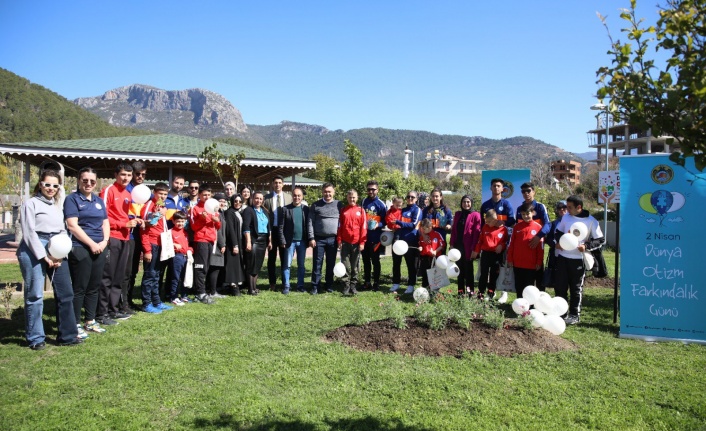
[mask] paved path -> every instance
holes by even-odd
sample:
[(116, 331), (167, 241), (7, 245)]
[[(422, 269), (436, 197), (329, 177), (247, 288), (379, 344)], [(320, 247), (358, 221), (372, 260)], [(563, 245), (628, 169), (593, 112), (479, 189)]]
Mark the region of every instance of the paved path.
[(17, 259), (15, 254), (17, 249), (13, 246), (7, 243), (14, 241), (14, 234), (10, 234), (2, 233), (0, 236), (0, 263), (16, 263)]

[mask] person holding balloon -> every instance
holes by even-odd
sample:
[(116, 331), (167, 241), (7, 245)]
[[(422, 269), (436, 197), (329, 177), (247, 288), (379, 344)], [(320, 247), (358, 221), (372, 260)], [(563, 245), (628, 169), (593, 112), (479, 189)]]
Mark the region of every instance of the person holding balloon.
[(457, 262), (460, 271), (457, 280), (457, 291), (459, 295), (470, 295), (474, 290), (474, 271), (472, 253), (476, 246), (479, 240), (481, 227), (481, 219), (480, 214), (472, 209), (473, 201), (469, 195), (464, 195), (461, 199), (461, 210), (456, 212), (453, 218), (450, 241), (450, 246), (460, 251), (461, 257)]
[(213, 304), (213, 299), (206, 294), (206, 279), (210, 264), (210, 256), (215, 243), (217, 239), (217, 232), (221, 226), (221, 221), (219, 213), (220, 204), (217, 200), (211, 199), (212, 189), (209, 184), (201, 184), (199, 191), (199, 202), (192, 208), (190, 222), (194, 237), (193, 241), (194, 257), (194, 287), (196, 291), (196, 300), (204, 304)]
[(419, 270), (422, 276), (422, 287), (429, 288), (429, 283), (427, 270), (431, 268), (433, 260), (444, 252), (446, 244), (441, 233), (434, 229), (432, 220), (428, 218), (423, 218), (420, 223), (419, 236), (419, 251), (420, 255), (419, 262)]
[(513, 230), (507, 256), (507, 265), (513, 269), (515, 284), (515, 288), (518, 298), (522, 298), (524, 286), (534, 285), (536, 277), (536, 272), (541, 268), (544, 256), (543, 243), (542, 238), (536, 246), (534, 246), (534, 239), (538, 237), (538, 233), (542, 230), (543, 226), (534, 220), (536, 213), (534, 201), (525, 202), (518, 208), (518, 212), (521, 218), (520, 222), (516, 224)]
[(417, 192), (411, 191), (406, 196), (407, 202), (407, 206), (401, 210), (401, 218), (394, 221), (398, 228), (395, 232), (395, 242), (393, 245), (393, 275), (392, 279), (393, 285), (389, 292), (394, 292), (399, 289), (401, 280), (401, 263), (403, 256), (408, 270), (408, 286), (404, 293), (409, 294), (413, 294), (416, 281), (419, 257), (418, 242), (418, 230), (421, 219), (421, 209), (415, 204), (418, 197)]
[[(87, 337), (87, 332), (101, 333), (105, 331), (95, 319), (98, 303), (100, 285), (106, 259), (110, 235), (110, 227), (104, 201), (94, 193), (97, 182), (97, 173), (90, 167), (79, 169), (77, 190), (69, 195), (64, 202), (64, 214), (68, 230), (72, 235), (72, 249), (68, 257), (69, 268), (73, 287), (75, 319), (79, 328), (79, 336)], [(82, 307), (85, 314), (85, 327), (81, 329), (80, 324)]]
[(46, 337), (42, 321), (44, 296), (43, 292), (45, 277), (50, 277), (56, 302), (57, 324), (58, 330), (57, 341), (58, 345), (72, 345), (82, 343), (82, 339), (78, 338), (78, 330), (73, 305), (73, 292), (68, 265), (64, 263), (66, 257), (71, 250), (71, 241), (65, 231), (63, 210), (58, 205), (58, 196), (61, 183), (59, 174), (51, 169), (40, 173), (40, 178), (34, 189), (34, 196), (23, 203), (21, 210), (21, 224), (23, 239), (17, 251), (17, 255), (24, 282), (25, 336), (31, 350), (40, 350), (46, 347)]
[(583, 253), (602, 247), (605, 240), (597, 220), (583, 209), (583, 200), (575, 194), (566, 198), (566, 203), (568, 214), (564, 215), (556, 228), (555, 236), (556, 240), (557, 265), (555, 275), (555, 293), (569, 302), (568, 314), (564, 319), (567, 325), (579, 324), (582, 298), (582, 291), (585, 272)]

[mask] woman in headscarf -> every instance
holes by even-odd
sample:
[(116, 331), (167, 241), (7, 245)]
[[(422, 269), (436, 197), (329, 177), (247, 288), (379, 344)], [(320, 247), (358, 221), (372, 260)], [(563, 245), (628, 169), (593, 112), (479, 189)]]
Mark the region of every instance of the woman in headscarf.
[(473, 262), (471, 255), (479, 239), (481, 226), (481, 219), (480, 214), (472, 209), (472, 198), (468, 195), (464, 195), (461, 199), (461, 210), (456, 212), (453, 218), (450, 243), (451, 247), (457, 249), (461, 252), (461, 259), (457, 262), (460, 272), (457, 279), (458, 294), (471, 296), (474, 292), (474, 273)]
[(230, 200), (230, 207), (225, 213), (226, 233), (225, 272), (225, 282), (226, 286), (230, 286), (232, 293), (236, 296), (240, 296), (240, 286), (245, 279), (243, 268), (243, 260), (242, 233), (243, 219), (240, 211), (243, 204), (243, 197), (239, 194), (234, 194)]

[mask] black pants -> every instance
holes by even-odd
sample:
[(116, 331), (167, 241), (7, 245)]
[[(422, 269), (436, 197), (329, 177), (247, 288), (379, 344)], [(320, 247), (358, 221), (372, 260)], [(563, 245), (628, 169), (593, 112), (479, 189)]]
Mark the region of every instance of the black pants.
[(201, 295), (206, 293), (206, 276), (209, 269), (210, 255), (213, 244), (205, 242), (194, 242), (194, 264), (193, 268), (194, 282), (194, 287), (196, 295)]
[[(267, 252), (268, 260), (267, 264), (268, 272), (268, 276), (269, 284), (272, 286), (276, 285), (277, 281), (277, 256), (279, 252), (280, 262), (284, 262), (287, 258), (286, 254), (288, 249), (280, 247), (279, 239), (278, 235), (272, 235), (272, 248)], [(281, 270), (281, 264), (280, 267)]]
[(432, 256), (420, 255), (419, 260), (419, 267), (418, 272), (421, 273), (422, 283), (422, 287), (429, 288), (429, 282), (427, 272), (427, 270), (431, 268), (433, 258)]
[(496, 253), (489, 251), (482, 251), (480, 257), (479, 269), (480, 273), (479, 283), (478, 285), (480, 293), (483, 294), (488, 290), (490, 292), (495, 290), (501, 262), (502, 258), (502, 254)]
[(125, 277), (129, 247), (127, 240), (120, 240), (111, 237), (109, 241), (108, 250), (101, 283), (101, 287), (99, 297), (98, 316), (104, 316), (109, 314), (118, 312), (118, 306), (122, 291), (121, 287)]
[(104, 249), (100, 254), (94, 254), (90, 250), (83, 246), (74, 246), (68, 257), (69, 267), (72, 283), (74, 295), (74, 307), (75, 319), (77, 323), (81, 323), (81, 310), (84, 309), (85, 317), (85, 321), (91, 321), (95, 319), (98, 305), (99, 293), (108, 250)]
[[(124, 308), (133, 303), (133, 293), (135, 285), (136, 276), (139, 271), (141, 260), (142, 249), (140, 235), (134, 235), (135, 239), (129, 240), (128, 243), (128, 252), (127, 263), (124, 280), (121, 286), (121, 303), (123, 308)], [(139, 227), (134, 228), (139, 230)]]
[[(385, 251), (385, 247), (379, 242), (376, 243), (366, 242), (362, 254), (364, 270), (364, 282), (366, 285), (372, 282), (375, 287), (379, 286), (380, 273), (381, 271), (380, 257)], [(372, 279), (371, 276), (371, 268), (372, 270)]]
[(413, 247), (409, 247), (407, 252), (402, 256), (393, 253), (393, 284), (400, 284), (401, 280), (401, 263), (403, 256), (408, 270), (408, 285), (412, 286), (416, 285), (416, 281), (419, 263), (419, 249), (415, 246)]
[(525, 287), (530, 285), (534, 285), (537, 271), (534, 268), (530, 269), (523, 268), (513, 267), (513, 271), (515, 282), (515, 287), (517, 294), (517, 298), (522, 298), (522, 293)]
[(459, 294), (474, 292), (475, 288), (474, 287), (475, 280), (474, 275), (474, 260), (467, 259), (472, 251), (467, 252), (462, 244), (457, 244), (455, 248), (461, 252), (461, 258), (456, 263), (460, 270), (457, 279), (457, 289)]
[[(570, 259), (560, 255), (555, 262), (557, 263), (555, 275), (555, 291), (556, 295), (565, 299), (569, 304), (569, 315), (580, 316), (583, 283), (585, 273), (583, 259)], [(570, 301), (568, 296), (570, 292)]]

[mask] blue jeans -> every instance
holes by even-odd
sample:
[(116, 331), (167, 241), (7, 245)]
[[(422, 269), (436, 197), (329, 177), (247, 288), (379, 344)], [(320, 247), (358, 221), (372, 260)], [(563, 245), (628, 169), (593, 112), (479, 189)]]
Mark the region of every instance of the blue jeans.
[(285, 288), (290, 288), (290, 271), (295, 251), (297, 256), (297, 288), (304, 288), (305, 264), (307, 242), (302, 240), (303, 241), (293, 241), (286, 251), (285, 255), (285, 259), (282, 263), (282, 277)]
[(161, 268), (160, 255), (161, 247), (155, 244), (151, 244), (151, 251), (152, 257), (150, 262), (144, 262), (144, 270), (141, 289), (142, 291), (143, 307), (151, 304), (156, 306), (160, 304), (161, 302), (159, 295), (159, 283)]
[[(45, 334), (42, 320), (43, 312), (43, 291), (45, 279), (47, 274), (52, 282), (56, 304), (56, 313), (58, 332), (57, 341), (61, 343), (73, 341), (78, 334), (73, 305), (73, 289), (70, 276), (68, 262), (65, 258), (59, 268), (49, 269), (45, 259), (37, 260), (31, 250), (22, 242), (17, 253), (18, 259), (24, 282), (25, 325), (27, 342), (32, 345), (45, 341)], [(47, 240), (41, 239), (42, 243), (46, 246)]]
[(337, 249), (336, 240), (336, 236), (331, 237), (316, 237), (315, 241), (316, 243), (313, 254), (313, 258), (314, 262), (312, 272), (312, 287), (318, 289), (322, 276), (322, 268), (324, 261), (324, 256), (326, 261), (326, 266), (325, 281), (327, 289), (332, 289), (334, 277), (333, 268), (336, 262)]
[(182, 292), (179, 292), (179, 286), (183, 284), (184, 277), (187, 260), (187, 255), (182, 253), (176, 253), (173, 259), (169, 259), (169, 271), (171, 278), (169, 288), (167, 295), (167, 300), (171, 301), (185, 294), (182, 287)]

